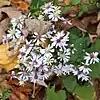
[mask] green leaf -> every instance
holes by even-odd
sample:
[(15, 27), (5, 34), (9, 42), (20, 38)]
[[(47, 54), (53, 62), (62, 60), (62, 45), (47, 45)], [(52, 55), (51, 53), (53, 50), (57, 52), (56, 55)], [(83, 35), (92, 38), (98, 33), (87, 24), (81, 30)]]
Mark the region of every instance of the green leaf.
[(74, 5), (79, 4), (81, 0), (72, 0), (72, 4)]
[(70, 32), (69, 39), (71, 43), (75, 43), (76, 40), (82, 36), (82, 35), (80, 30), (76, 28), (73, 28), (68, 31)]
[(84, 49), (85, 51), (88, 47), (90, 43), (90, 41), (89, 37), (84, 37), (77, 39), (77, 40), (74, 44), (77, 51), (81, 53), (83, 50)]
[(94, 78), (100, 78), (100, 63), (95, 63), (97, 64), (92, 64), (91, 67), (92, 72), (90, 74), (91, 77)]
[(76, 87), (77, 84), (76, 79), (74, 76), (68, 76), (64, 78), (63, 81), (64, 86), (68, 91), (72, 93)]
[(79, 99), (80, 100), (94, 100), (94, 91), (92, 86), (91, 85), (87, 85), (81, 86), (77, 85), (77, 87), (76, 87), (74, 92), (77, 96)]
[(100, 39), (97, 39), (94, 44), (94, 47), (96, 51), (100, 51)]
[(54, 4), (57, 5), (59, 4), (59, 1), (58, 0), (54, 0)]
[(66, 95), (64, 90), (60, 90), (60, 91), (56, 93), (55, 90), (55, 86), (54, 86), (51, 88), (48, 87), (46, 92), (47, 98), (47, 100), (66, 100)]

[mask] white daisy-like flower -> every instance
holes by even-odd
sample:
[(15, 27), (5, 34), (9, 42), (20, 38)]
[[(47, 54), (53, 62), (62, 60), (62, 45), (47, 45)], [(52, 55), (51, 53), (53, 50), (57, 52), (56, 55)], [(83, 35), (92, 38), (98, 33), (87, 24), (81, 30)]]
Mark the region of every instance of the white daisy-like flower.
[(39, 15), (38, 19), (43, 21), (44, 20), (44, 16), (43, 15)]
[(97, 57), (99, 53), (98, 52), (95, 52), (91, 53), (86, 53), (86, 57), (85, 55), (84, 59), (86, 62), (86, 64), (94, 64), (99, 62), (100, 61), (98, 57)]
[(72, 72), (73, 66), (71, 65), (66, 65), (62, 67), (62, 70), (64, 75), (68, 74), (69, 76), (70, 72)]
[[(66, 36), (63, 31), (60, 32), (58, 32), (55, 36), (51, 38), (52, 44), (52, 46), (55, 46), (57, 48), (58, 47), (62, 48), (60, 47), (66, 48), (64, 47), (69, 45), (65, 42), (69, 41), (68, 37), (69, 39), (68, 34)], [(65, 36), (64, 37), (64, 35), (65, 35)]]
[(18, 57), (20, 59), (22, 59), (26, 57), (29, 53), (28, 54), (26, 47), (25, 49), (25, 45), (19, 50), (20, 52), (20, 53)]
[(48, 15), (50, 12), (54, 12), (54, 7), (52, 3), (50, 2), (48, 3), (47, 3), (43, 6), (42, 7), (43, 10), (42, 14)]
[(13, 29), (15, 29), (17, 25), (18, 21), (16, 18), (12, 18), (11, 22)]
[(52, 54), (51, 53), (47, 53), (49, 54), (44, 55), (43, 60), (43, 64), (50, 65), (52, 65), (53, 62), (56, 62), (55, 59), (54, 59)]
[(29, 77), (27, 76), (29, 76), (27, 72), (25, 71), (21, 71), (23, 72), (19, 72), (17, 73), (18, 77), (18, 80), (23, 81), (24, 81), (24, 82), (29, 80)]
[(11, 20), (12, 28), (15, 29), (17, 28), (21, 30), (23, 27), (24, 21), (26, 17), (27, 16), (22, 15), (24, 16), (20, 16), (18, 19), (14, 18)]
[(57, 65), (59, 66), (54, 66), (53, 68), (53, 72), (58, 76), (60, 76), (64, 74), (63, 70), (62, 69), (62, 64)]
[(46, 38), (46, 35), (40, 35), (39, 33), (35, 32), (34, 33), (32, 37), (34, 38), (33, 42), (37, 45), (41, 44), (40, 43), (40, 42), (44, 42), (46, 40), (45, 36)]
[(20, 38), (21, 36), (22, 35), (20, 30), (16, 29), (9, 29), (8, 32), (10, 34), (7, 34), (7, 37), (10, 38), (12, 37), (14, 40), (16, 38)]
[(48, 79), (52, 73), (50, 72), (45, 72), (42, 76), (43, 81)]
[(47, 37), (51, 38), (53, 34), (57, 33), (56, 32), (55, 27), (56, 26), (52, 25), (47, 33), (46, 32)]
[(58, 21), (58, 20), (60, 17), (61, 12), (60, 7), (56, 6), (52, 7), (54, 8), (54, 11), (49, 13), (48, 17), (49, 17), (50, 20), (54, 21)]
[(36, 80), (36, 76), (35, 71), (31, 71), (29, 74), (29, 78), (30, 82), (34, 82), (35, 84)]
[(41, 64), (42, 66), (42, 62), (40, 58), (39, 60), (39, 56), (34, 53), (31, 53), (32, 55), (30, 59), (30, 60), (29, 64), (35, 68), (38, 68)]
[(81, 79), (83, 80), (81, 81), (87, 81), (91, 78), (86, 74), (81, 73), (79, 74), (78, 75), (78, 80)]
[(61, 59), (59, 60), (64, 62), (64, 64), (69, 61), (70, 57), (71, 52), (70, 54), (70, 49), (65, 49), (62, 51), (58, 52), (58, 59)]
[(79, 70), (78, 72), (78, 70), (73, 68), (72, 71), (72, 72), (74, 76), (78, 75)]
[(41, 47), (40, 52), (41, 54), (45, 54), (45, 55), (51, 52), (51, 53), (54, 52), (54, 49), (51, 45), (50, 47), (50, 43), (48, 46), (43, 49)]
[(79, 71), (83, 72), (85, 74), (89, 74), (92, 70), (88, 67), (81, 66), (80, 68), (79, 66)]

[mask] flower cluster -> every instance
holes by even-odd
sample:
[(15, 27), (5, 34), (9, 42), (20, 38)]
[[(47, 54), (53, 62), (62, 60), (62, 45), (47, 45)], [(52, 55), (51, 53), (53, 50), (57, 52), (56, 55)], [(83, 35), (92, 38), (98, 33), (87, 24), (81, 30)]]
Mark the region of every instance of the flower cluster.
[(24, 15), (20, 17), (18, 18), (20, 19), (13, 18), (11, 21), (11, 25), (8, 31), (7, 30), (7, 34), (8, 35), (4, 36), (3, 42), (4, 44), (8, 44), (9, 42), (9, 48), (12, 48), (17, 49), (24, 39), (24, 35), (23, 35), (22, 31), (24, 24), (25, 16)]
[(54, 6), (53, 3), (49, 2), (51, 3), (48, 3), (43, 6), (42, 6), (41, 10), (42, 8), (41, 14), (38, 18), (38, 19), (42, 19), (54, 21), (57, 21), (62, 18), (59, 16), (61, 15), (61, 11), (59, 6)]
[[(92, 71), (89, 66), (90, 66), (90, 64), (98, 63), (100, 61), (98, 57), (98, 52), (88, 53), (87, 52), (85, 57), (84, 55), (84, 60), (81, 64), (76, 66), (70, 62), (70, 58), (72, 54), (74, 54), (77, 50), (75, 49), (73, 44), (70, 44), (69, 35), (70, 34), (68, 31), (60, 30), (59, 31), (55, 28), (55, 24), (52, 24), (48, 31), (44, 34), (42, 34), (42, 35), (37, 32), (33, 32), (30, 36), (30, 39), (28, 36), (26, 37), (23, 35), (22, 30), (24, 26), (24, 22), (26, 18), (27, 17), (22, 18), (16, 19), (15, 18), (11, 20), (11, 26), (6, 37), (4, 37), (4, 41), (5, 40), (15, 47), (20, 44), (23, 39), (24, 43), (20, 49), (19, 48), (18, 63), (15, 67), (15, 68), (19, 68), (19, 70), (17, 73), (13, 72), (12, 74), (13, 78), (17, 78), (20, 82), (20, 84), (24, 83), (25, 81), (29, 81), (35, 83), (40, 80), (41, 81), (47, 80), (52, 74), (54, 74), (58, 76), (67, 75), (72, 75), (77, 76), (77, 78), (78, 80), (87, 81), (90, 79), (89, 74)], [(41, 15), (37, 18), (39, 19), (43, 18), (43, 20), (55, 21), (55, 22), (59, 20), (59, 19), (64, 21), (64, 23), (68, 22), (66, 23), (72, 24), (63, 18), (61, 17), (60, 16), (61, 12), (60, 7), (56, 6), (55, 6), (50, 2), (42, 7)]]

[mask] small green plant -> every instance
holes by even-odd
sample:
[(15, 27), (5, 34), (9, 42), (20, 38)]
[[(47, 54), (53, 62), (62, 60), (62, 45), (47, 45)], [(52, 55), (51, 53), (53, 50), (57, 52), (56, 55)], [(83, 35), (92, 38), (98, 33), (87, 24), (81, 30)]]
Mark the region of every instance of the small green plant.
[(0, 88), (1, 92), (2, 90), (1, 100), (6, 100), (9, 96), (9, 95), (11, 92), (11, 88), (7, 88), (3, 90), (1, 85)]

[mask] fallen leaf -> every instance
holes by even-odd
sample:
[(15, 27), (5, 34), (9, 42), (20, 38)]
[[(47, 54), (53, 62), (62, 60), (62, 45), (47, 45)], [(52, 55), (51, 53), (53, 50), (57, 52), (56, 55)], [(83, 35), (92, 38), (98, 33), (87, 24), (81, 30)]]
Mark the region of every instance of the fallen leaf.
[(0, 46), (0, 64), (1, 66), (0, 67), (4, 68), (8, 71), (14, 68), (17, 62), (17, 55), (15, 55), (11, 57), (8, 56), (7, 51), (8, 53), (7, 45), (3, 44), (1, 45)]
[(14, 93), (10, 93), (9, 100), (20, 100)]
[(10, 1), (6, 0), (0, 0), (0, 7), (7, 6), (11, 5), (10, 4)]
[(73, 1), (71, 0), (57, 0), (59, 1), (59, 5), (68, 5)]
[(19, 91), (17, 91), (13, 89), (13, 93), (20, 99), (18, 100), (29, 100), (27, 95)]
[(31, 18), (27, 19), (26, 18), (25, 23), (26, 27), (25, 28), (29, 31), (34, 32), (38, 32), (40, 35), (43, 34), (48, 31), (49, 27), (51, 26), (51, 22), (43, 21), (42, 21), (35, 19), (29, 19)]
[(24, 11), (28, 11), (29, 9), (29, 4), (23, 1), (19, 3), (19, 5), (18, 9)]
[(27, 11), (29, 10), (29, 4), (26, 2), (22, 0), (11, 0), (12, 5), (13, 4), (17, 4), (18, 6), (17, 10), (18, 8), (18, 10)]
[(99, 24), (98, 24), (96, 32), (100, 38), (100, 21)]
[(5, 33), (1, 25), (0, 28), (0, 44), (1, 44), (3, 39), (3, 35), (5, 35)]
[(31, 0), (25, 0), (25, 2), (29, 2), (27, 3), (31, 4)]
[(1, 16), (2, 12), (8, 15), (8, 17), (12, 19), (13, 18), (20, 18), (18, 17), (22, 16), (22, 14), (20, 10), (19, 12), (16, 8), (12, 7), (3, 7), (1, 8), (0, 9), (0, 14)]
[(100, 10), (98, 13), (97, 19), (99, 22), (100, 18)]
[(4, 19), (4, 20), (0, 22), (0, 45), (2, 43), (3, 37), (6, 33), (4, 32), (7, 30), (9, 23), (10, 19), (8, 18)]

